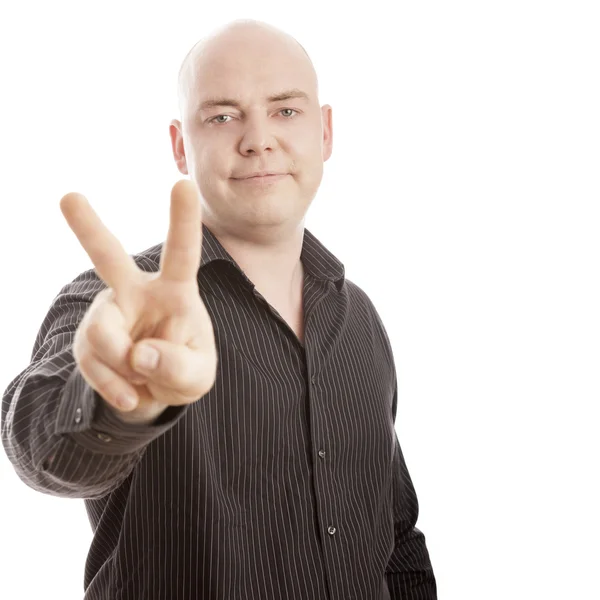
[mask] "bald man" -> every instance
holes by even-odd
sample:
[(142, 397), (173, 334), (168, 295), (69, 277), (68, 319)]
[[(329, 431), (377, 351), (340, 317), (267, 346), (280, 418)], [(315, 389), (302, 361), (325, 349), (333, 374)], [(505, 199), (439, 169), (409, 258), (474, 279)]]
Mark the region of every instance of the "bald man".
[(423, 533), (417, 527), (418, 501), (395, 430), (399, 391), (391, 346), (381, 319), (365, 292), (345, 277), (343, 264), (304, 226), (305, 216), (322, 180), (323, 164), (332, 153), (332, 108), (319, 105), (317, 77), (310, 59), (295, 39), (265, 23), (236, 20), (195, 45), (185, 58), (179, 76), (180, 120), (172, 120), (170, 134), (175, 163), (186, 179), (173, 186), (167, 241), (130, 257), (79, 193), (61, 198), (61, 211), (95, 266), (61, 288), (39, 330), (30, 365), (9, 384), (2, 401), (2, 441), (20, 479), (32, 488), (55, 496), (84, 499), (94, 534), (85, 569), (85, 600), (279, 599), (284, 600), (435, 600), (436, 583)]

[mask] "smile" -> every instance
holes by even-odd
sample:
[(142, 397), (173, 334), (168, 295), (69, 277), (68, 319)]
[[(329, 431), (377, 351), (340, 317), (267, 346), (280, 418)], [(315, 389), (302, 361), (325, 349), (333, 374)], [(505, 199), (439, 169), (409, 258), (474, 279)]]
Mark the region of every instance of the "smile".
[(274, 183), (283, 179), (288, 176), (286, 174), (280, 174), (276, 175), (269, 175), (249, 177), (250, 178), (236, 179), (234, 178), (233, 180), (240, 183), (251, 184), (267, 184)]

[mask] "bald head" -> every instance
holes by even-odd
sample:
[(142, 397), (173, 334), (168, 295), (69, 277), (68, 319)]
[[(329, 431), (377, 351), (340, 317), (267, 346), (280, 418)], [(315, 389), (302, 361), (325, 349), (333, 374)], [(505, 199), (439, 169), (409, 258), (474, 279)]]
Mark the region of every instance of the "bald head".
[(178, 99), (182, 118), (190, 97), (202, 84), (200, 75), (212, 70), (210, 63), (222, 64), (228, 61), (238, 61), (252, 56), (255, 60), (252, 67), (259, 72), (261, 64), (261, 57), (284, 55), (289, 61), (290, 68), (302, 70), (312, 79), (314, 92), (318, 97), (318, 82), (313, 63), (302, 45), (290, 35), (265, 22), (245, 19), (230, 22), (196, 43), (187, 54), (181, 65), (178, 76)]
[[(243, 239), (287, 239), (300, 231), (302, 220), (319, 187), (323, 174), (323, 165), (332, 153), (332, 108), (328, 105), (320, 106), (315, 69), (305, 50), (293, 37), (263, 22), (245, 20), (232, 22), (195, 44), (183, 61), (179, 76), (179, 102), (181, 120), (173, 119), (170, 129), (174, 158), (181, 173), (190, 175), (197, 184), (203, 204), (203, 222), (213, 229)], [(257, 179), (249, 174), (267, 171), (275, 178)]]

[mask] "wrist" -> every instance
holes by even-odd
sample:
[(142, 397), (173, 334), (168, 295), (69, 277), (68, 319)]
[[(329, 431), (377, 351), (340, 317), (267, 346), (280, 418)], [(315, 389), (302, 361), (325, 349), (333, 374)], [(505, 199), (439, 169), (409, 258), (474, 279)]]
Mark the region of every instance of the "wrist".
[(135, 425), (151, 425), (169, 406), (158, 402), (143, 403), (131, 411), (122, 411), (113, 406), (106, 403), (107, 406), (122, 422)]

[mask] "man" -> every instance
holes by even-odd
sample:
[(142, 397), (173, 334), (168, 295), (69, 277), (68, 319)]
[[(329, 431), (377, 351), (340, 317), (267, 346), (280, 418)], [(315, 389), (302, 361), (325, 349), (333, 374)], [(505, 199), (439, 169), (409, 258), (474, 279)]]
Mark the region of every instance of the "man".
[(170, 224), (166, 242), (130, 258), (80, 194), (68, 194), (60, 201), (63, 214), (95, 266), (64, 287), (55, 299), (38, 333), (30, 365), (7, 387), (2, 404), (2, 442), (18, 474), (30, 487), (55, 496), (83, 498), (95, 533), (85, 568), (86, 600), (273, 599), (436, 599), (436, 584), (423, 534), (415, 527), (419, 504), (393, 427), (397, 408), (397, 383), (391, 347), (382, 322), (366, 294), (344, 277), (344, 267), (304, 226), (305, 215), (322, 179), (323, 165), (332, 152), (332, 107), (319, 105), (317, 79), (310, 61), (298, 42), (265, 23), (235, 21), (192, 48), (180, 71), (181, 121), (173, 120), (170, 131), (174, 157), (179, 170), (193, 181), (176, 183), (172, 191)]

